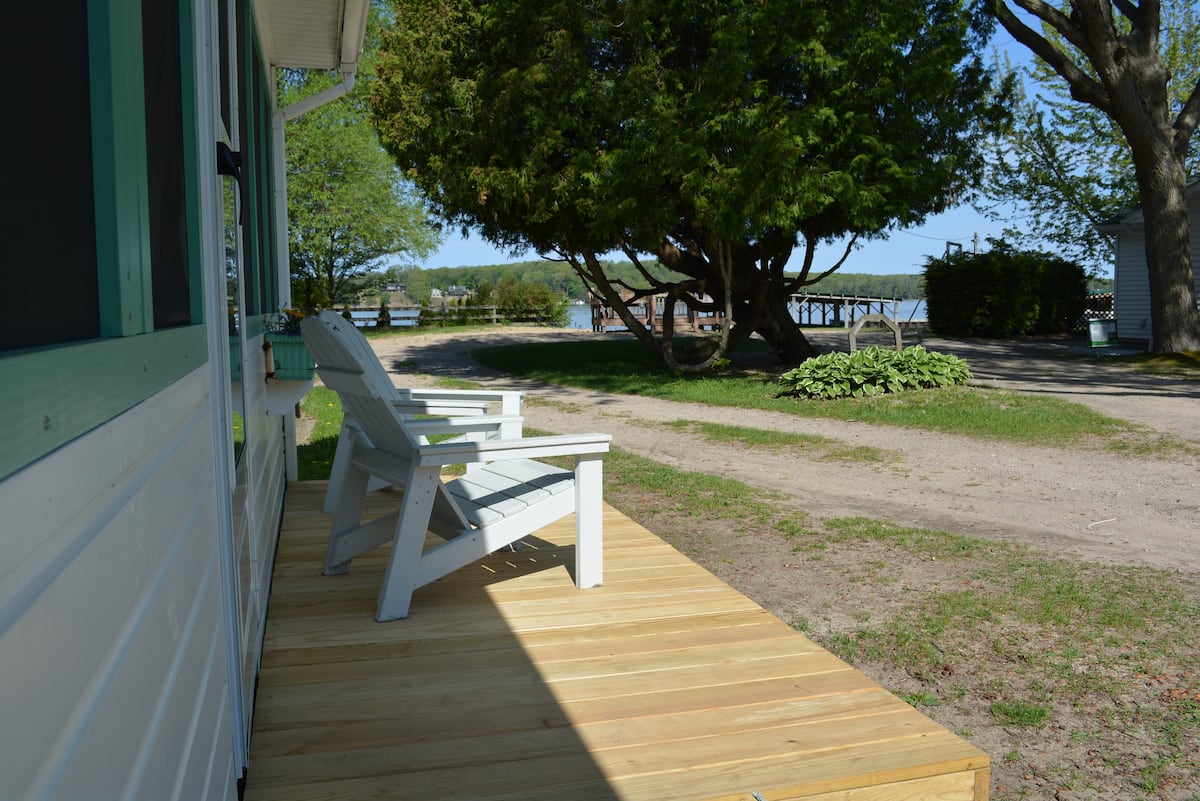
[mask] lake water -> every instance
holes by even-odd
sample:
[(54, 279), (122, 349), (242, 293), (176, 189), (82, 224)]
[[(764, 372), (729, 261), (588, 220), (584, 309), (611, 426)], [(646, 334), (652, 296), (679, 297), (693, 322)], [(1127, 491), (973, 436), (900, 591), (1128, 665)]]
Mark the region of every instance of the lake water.
[[(898, 321), (923, 320), (927, 319), (925, 304), (924, 300), (904, 300), (897, 303), (896, 314)], [(569, 319), (566, 328), (591, 330), (591, 307), (587, 305), (572, 305), (568, 307)], [(393, 310), (391, 314), (392, 328), (416, 326), (419, 311), (415, 310)], [(351, 311), (355, 325), (361, 328), (369, 328), (374, 327), (378, 311)], [(623, 326), (609, 326), (609, 330), (623, 330)]]
[[(902, 300), (896, 304), (896, 317), (899, 322), (918, 321), (927, 319), (925, 300)], [(573, 305), (568, 308), (570, 319), (567, 328), (591, 330), (591, 310), (589, 305)], [(622, 326), (608, 326), (609, 330), (624, 330)]]

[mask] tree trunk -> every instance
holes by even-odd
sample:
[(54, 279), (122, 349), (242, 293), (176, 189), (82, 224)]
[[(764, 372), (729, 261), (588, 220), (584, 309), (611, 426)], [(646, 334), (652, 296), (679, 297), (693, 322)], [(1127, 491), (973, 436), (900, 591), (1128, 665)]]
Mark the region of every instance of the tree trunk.
[(759, 322), (755, 329), (773, 348), (782, 363), (788, 365), (796, 365), (813, 356), (817, 355), (817, 351), (805, 337), (787, 307), (789, 297), (776, 297), (768, 296)]
[(1191, 248), (1191, 238), (1183, 165), (1167, 147), (1168, 154), (1139, 159), (1135, 150), (1135, 162), (1145, 223), (1145, 250), (1151, 311), (1151, 350), (1160, 353), (1200, 351), (1200, 315), (1198, 311)]
[(1197, 310), (1187, 205), (1185, 155), (1195, 123), (1181, 117), (1174, 121), (1168, 93), (1169, 73), (1158, 52), (1160, 17), (1159, 3), (1115, 4), (1131, 26), (1118, 31), (1112, 2), (1073, 0), (1069, 16), (1055, 10), (1055, 4), (1032, 0), (1013, 0), (1017, 6), (1059, 29), (1085, 55), (1096, 75), (1089, 75), (1062, 49), (1026, 26), (1002, 0), (992, 0), (992, 10), (1006, 30), (1066, 79), (1073, 97), (1102, 111), (1118, 124), (1130, 145), (1145, 223), (1145, 248), (1150, 300), (1152, 349), (1157, 352), (1200, 351), (1200, 314)]

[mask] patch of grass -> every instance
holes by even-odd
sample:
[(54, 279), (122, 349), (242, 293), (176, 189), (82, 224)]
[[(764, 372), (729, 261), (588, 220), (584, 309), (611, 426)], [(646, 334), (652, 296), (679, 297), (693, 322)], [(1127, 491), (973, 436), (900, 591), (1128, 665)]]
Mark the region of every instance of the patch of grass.
[(1000, 701), (993, 702), (989, 708), (990, 713), (999, 721), (1005, 725), (1032, 727), (1044, 726), (1051, 716), (1051, 709), (1046, 706), (1017, 700), (1012, 702)]
[(301, 415), (313, 419), (314, 425), (306, 441), (297, 447), (299, 480), (324, 480), (329, 478), (343, 416), (342, 405), (335, 391), (323, 386), (316, 386), (301, 400)]
[(852, 540), (861, 541), (866, 540), (891, 543), (915, 555), (943, 559), (955, 557), (976, 557), (993, 546), (989, 543), (974, 538), (942, 532), (904, 527), (885, 521), (859, 517), (829, 519), (823, 524), (830, 533), (829, 540), (843, 542)]
[(740, 426), (685, 420), (675, 420), (666, 424), (672, 427), (693, 434), (715, 443), (731, 444), (782, 451), (789, 451), (805, 458), (820, 461), (863, 462), (884, 462), (889, 460), (889, 452), (869, 446), (852, 446), (836, 439), (818, 435), (792, 432), (783, 432)]
[(900, 694), (899, 697), (910, 705), (915, 707), (924, 706), (928, 707), (940, 705), (940, 700), (936, 694), (928, 691), (922, 691), (914, 693)]
[(474, 357), (489, 367), (541, 381), (614, 393), (656, 397), (675, 401), (785, 412), (799, 415), (939, 431), (983, 439), (1011, 441), (1037, 445), (1105, 447), (1113, 443), (1144, 439), (1144, 432), (1131, 424), (1099, 414), (1085, 406), (1047, 397), (973, 387), (951, 387), (938, 390), (915, 390), (869, 398), (830, 400), (806, 400), (777, 397), (778, 387), (774, 375), (737, 371), (699, 376), (671, 372), (639, 343), (627, 340), (599, 340), (509, 345), (475, 351)]
[(1141, 371), (1159, 375), (1164, 375), (1193, 380), (1200, 380), (1200, 351), (1174, 354), (1141, 354), (1134, 356), (1117, 358), (1116, 361), (1126, 363)]

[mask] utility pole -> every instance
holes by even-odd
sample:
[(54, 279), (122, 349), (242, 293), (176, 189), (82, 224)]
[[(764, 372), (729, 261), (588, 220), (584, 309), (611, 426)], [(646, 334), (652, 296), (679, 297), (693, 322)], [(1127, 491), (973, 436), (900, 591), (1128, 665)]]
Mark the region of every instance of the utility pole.
[(978, 256), (979, 236), (978, 231), (973, 234), (973, 254)]

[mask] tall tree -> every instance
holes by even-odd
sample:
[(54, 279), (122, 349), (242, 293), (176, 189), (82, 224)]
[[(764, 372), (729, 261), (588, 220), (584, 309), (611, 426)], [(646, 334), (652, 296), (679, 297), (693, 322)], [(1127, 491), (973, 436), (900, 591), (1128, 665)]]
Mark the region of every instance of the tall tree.
[[(1009, 222), (1003, 239), (1029, 249), (1054, 248), (1057, 252), (1098, 271), (1112, 266), (1114, 255), (1112, 236), (1100, 233), (1094, 226), (1137, 205), (1138, 193), (1130, 146), (1117, 123), (1096, 107), (1073, 100), (1066, 82), (1045, 63), (1035, 59), (1023, 73), (1024, 82), (1015, 101), (1013, 125), (995, 138), (995, 156), (989, 160), (983, 188), (988, 204), (978, 204), (992, 218)], [(1200, 64), (1194, 52), (1200, 37), (1200, 10), (1194, 0), (1167, 0), (1162, 6), (1160, 53), (1169, 74), (1169, 100), (1173, 114), (1179, 114), (1200, 76)], [(1184, 163), (1188, 174), (1200, 173), (1200, 137), (1192, 137)], [(1063, 48), (1071, 46), (1051, 28), (1043, 27), (1043, 34)]]
[[(981, 166), (975, 136), (1001, 112), (985, 104), (990, 78), (977, 53), (988, 35), (989, 18), (956, 0), (826, 3), (813, 0), (604, 0), (396, 0), (396, 25), (386, 36), (371, 101), (384, 144), (430, 198), (436, 212), (454, 224), (477, 228), (494, 244), (534, 250), (567, 261), (647, 345), (674, 363), (669, 326), (661, 341), (630, 315), (623, 302), (656, 292), (706, 310), (729, 310), (721, 346), (709, 361), (757, 331), (790, 363), (813, 352), (787, 309), (790, 295), (840, 266), (849, 250), (818, 261), (818, 246), (843, 237), (869, 237), (942, 210), (974, 184)], [(675, 272), (668, 280), (641, 269), (640, 285), (613, 282), (598, 256), (620, 250), (640, 268), (648, 255)], [(800, 262), (784, 271), (797, 248)]]
[[(1188, 150), (1200, 116), (1200, 77), (1182, 89), (1182, 102), (1173, 106), (1170, 92), (1171, 75), (1163, 59), (1161, 44), (1162, 4), (1156, 0), (1071, 0), (1061, 10), (1040, 0), (990, 0), (993, 12), (1004, 28), (1066, 82), (1072, 99), (1095, 108), (1118, 127), (1128, 145), (1139, 200), (1146, 221), (1146, 259), (1148, 268), (1153, 347), (1158, 352), (1200, 351), (1200, 325), (1191, 260), (1189, 216), (1185, 196)], [(1017, 15), (1020, 9), (1041, 22), (1042, 32), (1036, 31)]]
[[(367, 285), (373, 273), (400, 254), (423, 259), (438, 243), (438, 230), (430, 223), (427, 208), (381, 145), (362, 99), (366, 91), (356, 88), (351, 94), (288, 122), (286, 129), (290, 264), (293, 303), (303, 308), (325, 308), (349, 300)], [(280, 78), (281, 108), (334, 84), (341, 77), (306, 71), (284, 71)], [(360, 71), (359, 88), (370, 81), (372, 60), (369, 53)], [(378, 16), (373, 12), (367, 43), (377, 42)]]

